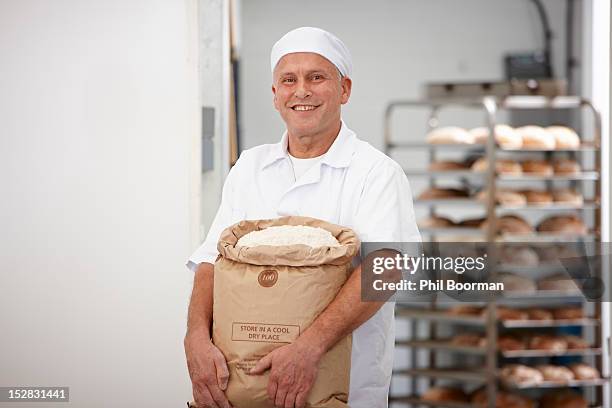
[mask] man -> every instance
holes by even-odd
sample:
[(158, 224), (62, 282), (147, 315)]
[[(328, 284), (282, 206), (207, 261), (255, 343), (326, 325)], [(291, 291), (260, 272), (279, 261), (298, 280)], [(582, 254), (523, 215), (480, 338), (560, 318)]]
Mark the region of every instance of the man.
[[(274, 105), (288, 128), (279, 143), (260, 146), (244, 151), (226, 179), (219, 209), (204, 243), (191, 257), (188, 264), (195, 273), (185, 344), (188, 366), (192, 381), (194, 397), (199, 407), (230, 407), (223, 392), (228, 382), (228, 369), (222, 353), (211, 343), (213, 264), (217, 255), (216, 246), (220, 231), (241, 219), (266, 219), (289, 215), (309, 216), (352, 228), (363, 241), (419, 241), (408, 180), (398, 164), (357, 137), (341, 120), (341, 105), (348, 103), (351, 92), (351, 57), (345, 45), (332, 34), (317, 28), (303, 27), (286, 33), (274, 46), (271, 53)], [(291, 344), (280, 347), (260, 360), (251, 373), (256, 376), (270, 369), (268, 395), (277, 407), (304, 407), (307, 395), (316, 377), (317, 365), (322, 356), (341, 338), (353, 333), (349, 399), (350, 408), (373, 408), (386, 407), (391, 374), (394, 342), (393, 303), (360, 302), (360, 270), (357, 266), (336, 297), (319, 317)]]

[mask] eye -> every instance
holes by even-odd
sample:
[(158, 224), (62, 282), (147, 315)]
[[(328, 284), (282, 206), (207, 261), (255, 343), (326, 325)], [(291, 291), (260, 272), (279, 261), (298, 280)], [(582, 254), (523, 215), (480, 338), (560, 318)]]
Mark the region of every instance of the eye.
[(293, 78), (285, 78), (281, 81), (284, 83), (291, 83), (295, 82), (295, 79)]
[(323, 79), (323, 75), (319, 74), (314, 74), (312, 77), (313, 80), (321, 80)]

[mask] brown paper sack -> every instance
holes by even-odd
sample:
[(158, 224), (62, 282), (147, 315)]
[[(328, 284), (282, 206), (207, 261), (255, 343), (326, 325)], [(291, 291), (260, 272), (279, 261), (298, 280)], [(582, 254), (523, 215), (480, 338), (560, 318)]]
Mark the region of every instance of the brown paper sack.
[[(230, 374), (226, 395), (234, 408), (273, 408), (273, 403), (267, 398), (268, 371), (263, 375), (256, 376), (247, 374), (262, 357), (277, 348), (292, 342), (303, 332), (334, 298), (347, 279), (351, 271), (351, 260), (359, 251), (359, 241), (355, 233), (350, 229), (307, 217), (290, 216), (271, 220), (243, 221), (228, 228), (222, 232), (218, 245), (220, 255), (215, 264), (214, 275), (213, 342), (226, 357)], [(307, 399), (307, 407), (346, 408), (348, 398), (351, 351), (351, 335), (337, 343), (320, 361), (316, 380)], [(330, 232), (342, 245), (335, 247), (324, 246), (315, 248), (305, 245), (236, 247), (237, 240), (249, 232), (279, 225), (303, 225), (322, 228)]]

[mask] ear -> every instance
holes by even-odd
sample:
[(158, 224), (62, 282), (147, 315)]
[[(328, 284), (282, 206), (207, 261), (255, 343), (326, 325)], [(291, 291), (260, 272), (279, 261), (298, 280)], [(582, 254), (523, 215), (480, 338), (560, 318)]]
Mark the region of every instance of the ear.
[(351, 79), (347, 77), (343, 77), (341, 80), (342, 95), (341, 96), (341, 104), (346, 104), (348, 101), (351, 95), (352, 83)]
[(276, 87), (275, 89), (274, 83), (271, 88), (272, 88), (273, 96), (273, 102), (274, 106), (277, 111), (279, 110), (277, 98), (276, 91)]

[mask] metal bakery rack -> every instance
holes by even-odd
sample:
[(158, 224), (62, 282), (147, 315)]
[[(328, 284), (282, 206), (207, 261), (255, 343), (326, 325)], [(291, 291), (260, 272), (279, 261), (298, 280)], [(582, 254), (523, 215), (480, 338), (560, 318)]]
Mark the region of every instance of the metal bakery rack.
[[(415, 200), (415, 206), (426, 208), (432, 217), (442, 208), (450, 209), (473, 208), (484, 210), (487, 222), (487, 228), (420, 228), (423, 241), (435, 241), (448, 235), (469, 236), (486, 243), (501, 242), (600, 242), (600, 218), (601, 177), (600, 170), (601, 124), (599, 113), (588, 100), (578, 97), (509, 96), (466, 99), (456, 98), (389, 102), (385, 114), (385, 151), (389, 156), (398, 151), (422, 151), (430, 163), (438, 159), (440, 152), (467, 152), (485, 157), (489, 165), (483, 173), (467, 170), (434, 171), (404, 168), (409, 179), (424, 178), (432, 188), (442, 179), (478, 184), (487, 190), (486, 201), (467, 198), (431, 200)], [(442, 308), (435, 298), (419, 307), (396, 303), (396, 318), (405, 320), (410, 330), (409, 336), (403, 339), (399, 332), (396, 349), (405, 349), (409, 356), (408, 367), (394, 370), (393, 379), (403, 378), (409, 381), (411, 393), (402, 395), (396, 392), (396, 387), (392, 385), (389, 400), (391, 407), (439, 407), (462, 408), (478, 406), (468, 402), (425, 401), (417, 394), (427, 386), (432, 386), (443, 380), (473, 387), (486, 386), (488, 407), (493, 408), (499, 391), (505, 389), (520, 393), (549, 388), (573, 388), (582, 390), (592, 407), (609, 407), (609, 369), (603, 360), (609, 358), (609, 333), (602, 329), (602, 319), (610, 319), (601, 302), (587, 302), (581, 293), (549, 290), (539, 290), (533, 293), (510, 295), (502, 300), (492, 300), (481, 304), (486, 312), (480, 315), (452, 315)], [(527, 109), (557, 109), (588, 110), (593, 124), (593, 131), (590, 138), (582, 138), (580, 146), (574, 149), (505, 149), (497, 145), (494, 133), (498, 112)], [(429, 131), (439, 126), (439, 112), (450, 107), (481, 109), (489, 135), (486, 145), (460, 144), (429, 144), (425, 142), (404, 141), (392, 134), (392, 118), (401, 109), (425, 109), (428, 114), (427, 127)], [(533, 361), (558, 357), (565, 358), (585, 358), (602, 373), (600, 379), (556, 383), (544, 382), (537, 385), (523, 386), (504, 383), (499, 376), (501, 362), (521, 361), (528, 365)], [(537, 233), (516, 236), (497, 234), (495, 222), (507, 209), (515, 213), (570, 211), (577, 213), (589, 227), (587, 234), (567, 235)], [(542, 181), (548, 191), (560, 181), (568, 182), (572, 188), (579, 188), (585, 198), (582, 205), (552, 203), (545, 205), (502, 205), (495, 200), (498, 184), (509, 184), (519, 181)], [(585, 338), (590, 337), (591, 343), (588, 348), (558, 352), (546, 350), (523, 350), (501, 351), (498, 346), (498, 334), (509, 330), (538, 331), (572, 327)], [(583, 166), (581, 172), (569, 175), (538, 176), (534, 175), (513, 176), (497, 174), (494, 162), (500, 152), (507, 155), (539, 154), (549, 159), (561, 154), (579, 161)], [(539, 307), (572, 303), (583, 307), (585, 318), (569, 320), (497, 320), (498, 304), (520, 306), (535, 305)], [(448, 336), (439, 336), (444, 331), (462, 332), (467, 329), (480, 330), (487, 340), (484, 346), (455, 345)], [(468, 367), (439, 366), (439, 353), (482, 362)], [(601, 272), (609, 275), (609, 270), (605, 268)], [(610, 276), (600, 276), (607, 282)]]

